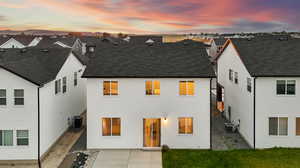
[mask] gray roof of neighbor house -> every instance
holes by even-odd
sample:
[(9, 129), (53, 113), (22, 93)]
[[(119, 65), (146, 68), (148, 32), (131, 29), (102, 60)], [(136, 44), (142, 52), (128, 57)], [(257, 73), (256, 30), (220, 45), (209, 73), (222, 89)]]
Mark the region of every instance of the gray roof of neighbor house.
[(151, 39), (152, 41), (153, 39), (154, 43), (162, 43), (163, 39), (163, 37), (162, 36), (154, 35), (139, 35), (135, 36), (129, 36), (130, 38), (129, 43), (132, 44), (145, 44), (147, 40)]
[(217, 46), (223, 46), (228, 39), (226, 38), (221, 38), (223, 37), (219, 38), (215, 38), (214, 41)]
[(246, 67), (249, 72), (251, 76), (258, 77), (291, 77), (295, 76), (300, 77), (300, 39), (293, 39), (281, 38), (277, 39), (273, 38), (267, 39), (262, 40), (258, 38), (252, 39), (231, 39), (231, 40), (237, 51), (242, 61)]
[(15, 35), (17, 36), (12, 36), (12, 38), (13, 38), (24, 45), (24, 46), (28, 46), (36, 37), (37, 36), (27, 35)]
[(10, 39), (10, 37), (6, 36), (0, 36), (0, 47), (2, 45)]
[(90, 78), (108, 78), (112, 77), (129, 78), (170, 78), (181, 78), (185, 77), (194, 78), (205, 78), (216, 77), (214, 72), (203, 43), (186, 40), (186, 41), (175, 43), (149, 44), (139, 45), (105, 45), (96, 48), (95, 55), (91, 58), (83, 75), (83, 77)]
[(71, 49), (67, 48), (45, 49), (44, 50), (33, 48), (28, 48), (26, 49), (8, 49), (0, 51), (0, 67), (21, 77), (37, 85), (42, 85), (51, 81), (55, 79), (56, 76), (67, 59), (71, 53)]
[(35, 46), (33, 47), (40, 48), (60, 48), (62, 47), (56, 44), (55, 43), (59, 41), (60, 42), (70, 47), (73, 47), (74, 44), (78, 38), (77, 37), (69, 36), (55, 36), (57, 37), (51, 36), (42, 36), (42, 40)]

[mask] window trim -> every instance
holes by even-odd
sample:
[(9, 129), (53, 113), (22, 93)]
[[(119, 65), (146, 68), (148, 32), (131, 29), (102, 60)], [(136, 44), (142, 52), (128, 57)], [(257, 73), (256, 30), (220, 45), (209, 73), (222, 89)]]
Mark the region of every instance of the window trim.
[(234, 72), (234, 82), (235, 84), (239, 84), (239, 77), (238, 72)]
[[(13, 147), (14, 145), (14, 131), (11, 129), (3, 129), (5, 130), (0, 130), (2, 134), (1, 137), (2, 135), (2, 144), (0, 144), (0, 147)], [(12, 145), (3, 145), (5, 144), (4, 141), (4, 131), (8, 131), (12, 132), (12, 138), (13, 136), (12, 141)]]
[[(295, 117), (295, 135), (296, 137), (300, 137), (300, 134), (299, 135), (297, 135), (297, 118), (299, 118), (299, 120), (300, 120), (300, 116), (297, 116)], [(300, 132), (300, 129), (299, 132)], [(300, 122), (300, 121), (299, 121)]]
[[(14, 89), (14, 105), (17, 106), (24, 106), (25, 104), (25, 90), (23, 89)], [(22, 91), (23, 91), (23, 97), (17, 97), (15, 94), (16, 91), (19, 91), (17, 90)], [(16, 99), (23, 99), (23, 104), (16, 104)]]
[[(102, 117), (101, 120), (102, 124), (101, 122), (102, 126), (101, 124), (102, 130), (102, 136), (105, 137), (121, 137), (122, 133), (121, 134), (122, 130), (121, 131), (122, 126), (121, 117)], [(113, 119), (119, 119), (120, 122), (119, 129), (120, 132), (119, 135), (113, 135), (113, 128), (112, 130), (113, 123)], [(103, 122), (104, 119), (109, 119), (110, 121), (110, 135), (104, 135)]]
[(1, 90), (5, 91), (5, 96), (3, 96), (1, 97), (0, 95), (0, 99), (5, 99), (5, 104), (1, 104), (3, 105), (0, 104), (0, 107), (3, 106), (1, 107), (6, 106), (7, 106), (7, 90), (5, 89), (0, 89), (1, 92)]
[[(273, 137), (288, 137), (289, 135), (289, 118), (286, 116), (272, 116), (268, 117), (268, 136)], [(280, 135), (280, 123), (279, 125), (280, 121), (280, 118), (286, 118), (287, 120), (287, 135)], [(270, 135), (270, 118), (277, 118), (277, 134), (275, 135)]]
[[(178, 117), (178, 135), (194, 135), (194, 117)], [(184, 133), (180, 133), (180, 119), (185, 119), (185, 132)], [(190, 133), (187, 132), (187, 126), (188, 128), (187, 121), (186, 119), (193, 119), (191, 120), (192, 122), (192, 132)]]
[[(161, 90), (161, 82), (158, 80), (145, 80), (145, 95), (148, 96), (160, 96)], [(155, 94), (155, 92), (153, 91), (157, 90), (153, 87), (155, 86), (154, 83), (154, 82), (159, 82), (159, 94)], [(147, 94), (147, 82), (151, 82), (151, 94)]]
[[(102, 85), (103, 89), (102, 87), (103, 96), (118, 96), (119, 94), (119, 81), (115, 80), (104, 80), (102, 81)], [(112, 83), (117, 83), (117, 93), (115, 94), (112, 93)], [(109, 83), (109, 92), (107, 95), (104, 90), (105, 90), (105, 83)]]
[(229, 81), (233, 81), (233, 70), (231, 69), (229, 69)]
[(67, 77), (66, 76), (62, 78), (62, 93), (66, 93), (67, 91)]
[[(196, 82), (193, 80), (180, 80), (179, 83), (179, 96), (195, 96), (196, 94), (195, 92), (196, 88)], [(193, 94), (188, 94), (189, 89), (188, 84), (190, 82), (194, 83), (193, 84)], [(181, 87), (180, 87), (182, 82), (186, 83), (185, 84), (185, 89), (186, 87), (185, 91), (186, 93), (185, 94), (181, 94)]]
[(78, 72), (76, 72), (78, 71), (74, 72), (74, 82), (73, 80), (74, 84), (73, 82), (74, 86), (74, 87), (78, 86)]
[[(16, 130), (16, 146), (29, 146), (30, 141), (29, 140), (29, 130), (28, 130), (22, 129), (24, 130)], [(28, 136), (27, 137), (23, 136), (25, 137), (18, 137), (18, 131), (27, 131)], [(28, 144), (26, 145), (19, 145), (18, 142), (19, 139), (28, 139)]]
[(247, 77), (247, 91), (251, 93), (252, 91), (252, 79), (249, 77)]
[[(276, 88), (275, 86), (276, 91), (275, 89), (276, 96), (279, 96), (290, 97), (288, 96), (293, 97), (297, 95), (296, 93), (298, 92), (296, 92), (297, 90), (296, 91), (297, 85), (297, 81), (294, 79), (277, 79), (276, 78), (275, 83)], [(278, 81), (285, 81), (285, 94), (278, 94), (277, 88), (278, 90)], [(288, 81), (295, 81), (295, 85), (294, 90), (295, 94), (287, 94), (288, 90), (287, 92)]]

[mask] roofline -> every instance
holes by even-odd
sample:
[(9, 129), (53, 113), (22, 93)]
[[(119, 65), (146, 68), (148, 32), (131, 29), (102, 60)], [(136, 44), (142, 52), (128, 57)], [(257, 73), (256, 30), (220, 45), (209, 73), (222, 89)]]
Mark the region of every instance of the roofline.
[(219, 58), (223, 53), (230, 43), (232, 43), (231, 39), (227, 39), (227, 40), (223, 46), (221, 51), (215, 59), (217, 62)]
[(141, 78), (216, 78), (216, 75), (199, 76), (89, 76), (83, 75), (82, 78), (138, 78), (136, 79)]
[(29, 79), (13, 71), (9, 69), (4, 67), (5, 66), (0, 65), (0, 69), (1, 68), (5, 70), (18, 76), (34, 84), (38, 86), (42, 86), (44, 84), (40, 84)]
[(300, 77), (300, 73), (299, 75), (250, 75), (253, 77), (274, 77), (278, 78), (289, 77)]

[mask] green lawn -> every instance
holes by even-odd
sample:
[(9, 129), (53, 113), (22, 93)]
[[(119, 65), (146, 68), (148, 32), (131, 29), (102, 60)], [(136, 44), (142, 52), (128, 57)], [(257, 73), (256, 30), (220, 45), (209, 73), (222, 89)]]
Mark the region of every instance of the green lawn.
[(243, 150), (221, 151), (197, 150), (170, 150), (167, 152), (163, 152), (163, 167), (166, 168), (300, 168), (300, 149), (286, 149), (276, 148), (278, 149), (258, 150)]

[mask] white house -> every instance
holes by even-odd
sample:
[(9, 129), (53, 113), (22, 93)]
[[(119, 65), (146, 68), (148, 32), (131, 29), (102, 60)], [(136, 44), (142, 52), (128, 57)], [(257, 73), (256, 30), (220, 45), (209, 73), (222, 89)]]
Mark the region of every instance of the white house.
[[(240, 124), (239, 132), (253, 148), (290, 147), (300, 147), (300, 112), (298, 107), (300, 91), (300, 58), (300, 40), (284, 38), (276, 39), (275, 38), (265, 39), (254, 38), (252, 39), (232, 39), (227, 41), (224, 50), (217, 60), (218, 92), (218, 101), (224, 101), (225, 101), (225, 115), (229, 121), (234, 121)], [(220, 94), (225, 94), (223, 100)]]
[(26, 35), (17, 35), (13, 36), (9, 36), (1, 37), (0, 42), (0, 48), (20, 48), (31, 47), (37, 45), (41, 39), (41, 37), (32, 36)]
[(222, 37), (220, 38), (216, 38), (212, 40), (211, 45), (211, 46), (208, 52), (209, 53), (209, 57), (210, 55), (214, 61), (215, 59), (219, 54), (222, 50), (223, 47), (227, 39), (226, 38), (222, 38)]
[(73, 117), (82, 114), (86, 109), (86, 80), (80, 77), (85, 68), (85, 61), (84, 57), (76, 55), (69, 49), (37, 49), (29, 48), (27, 49), (9, 49), (0, 51), (0, 111), (1, 115), (0, 120), (0, 163), (10, 160), (14, 160), (30, 162), (35, 162), (40, 159), (42, 159), (51, 147), (56, 141), (69, 127)]
[(111, 47), (96, 48), (95, 55), (91, 59), (83, 75), (87, 80), (87, 148), (92, 149), (107, 149), (158, 148), (163, 145), (167, 145), (172, 148), (210, 149), (210, 113), (211, 109), (210, 102), (210, 94), (211, 80), (215, 76), (203, 44), (191, 41), (186, 42), (162, 44), (126, 45), (111, 45)]

